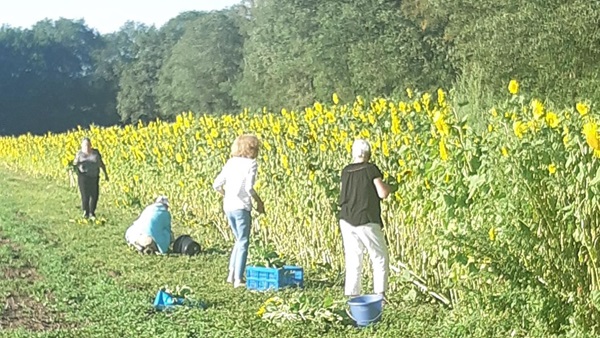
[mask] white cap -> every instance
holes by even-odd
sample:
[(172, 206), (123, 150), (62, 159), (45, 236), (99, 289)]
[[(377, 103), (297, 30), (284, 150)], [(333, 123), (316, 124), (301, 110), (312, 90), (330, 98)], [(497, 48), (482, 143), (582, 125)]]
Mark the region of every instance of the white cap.
[(352, 146), (352, 157), (356, 159), (364, 159), (368, 156), (369, 156), (371, 152), (371, 148), (368, 142), (362, 139), (359, 139), (355, 140)]
[(168, 207), (169, 206), (169, 202), (167, 197), (165, 196), (159, 196), (155, 201), (155, 203), (159, 203), (163, 204)]

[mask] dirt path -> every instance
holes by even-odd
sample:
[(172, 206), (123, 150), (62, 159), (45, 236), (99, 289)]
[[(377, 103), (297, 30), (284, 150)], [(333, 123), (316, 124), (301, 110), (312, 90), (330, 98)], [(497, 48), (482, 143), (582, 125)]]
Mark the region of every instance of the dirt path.
[[(54, 313), (46, 307), (42, 300), (37, 300), (26, 294), (19, 292), (19, 285), (32, 284), (42, 279), (42, 278), (32, 263), (22, 257), (21, 252), (21, 247), (16, 243), (6, 238), (0, 232), (0, 244), (2, 261), (9, 261), (0, 268), (0, 272), (5, 280), (15, 285), (15, 288), (2, 297), (0, 303), (0, 330), (13, 329), (11, 330), (22, 328), (28, 331), (43, 331), (61, 328), (60, 318), (59, 314)], [(53, 300), (53, 296), (51, 292), (46, 291), (44, 295), (47, 300)]]

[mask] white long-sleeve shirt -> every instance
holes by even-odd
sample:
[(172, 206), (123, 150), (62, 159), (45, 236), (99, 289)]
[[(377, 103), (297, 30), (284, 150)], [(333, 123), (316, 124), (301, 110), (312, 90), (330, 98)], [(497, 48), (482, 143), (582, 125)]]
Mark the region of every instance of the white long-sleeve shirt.
[(242, 157), (233, 157), (228, 160), (215, 180), (213, 186), (215, 190), (223, 189), (225, 193), (223, 201), (223, 210), (226, 212), (237, 210), (252, 210), (252, 195), (257, 173), (258, 165), (256, 160)]

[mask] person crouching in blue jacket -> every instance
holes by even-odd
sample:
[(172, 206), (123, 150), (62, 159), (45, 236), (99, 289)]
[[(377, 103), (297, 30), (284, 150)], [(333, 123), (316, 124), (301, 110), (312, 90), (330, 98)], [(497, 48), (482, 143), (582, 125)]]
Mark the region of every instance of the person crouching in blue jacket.
[(144, 254), (158, 253), (165, 254), (169, 251), (169, 247), (172, 241), (173, 237), (171, 229), (171, 215), (169, 211), (169, 203), (166, 196), (159, 196), (154, 203), (146, 207), (138, 218), (126, 231), (125, 236), (127, 243), (131, 245)]

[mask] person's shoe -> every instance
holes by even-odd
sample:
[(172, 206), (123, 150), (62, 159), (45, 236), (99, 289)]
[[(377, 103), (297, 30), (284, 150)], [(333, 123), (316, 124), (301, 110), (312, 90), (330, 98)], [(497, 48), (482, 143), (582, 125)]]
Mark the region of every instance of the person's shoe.
[(88, 219), (89, 217), (89, 216), (88, 212), (84, 211), (82, 217), (83, 218)]
[(90, 214), (89, 217), (91, 220), (95, 220), (96, 218), (95, 214)]
[(227, 283), (231, 283), (230, 284), (234, 283), (234, 276), (233, 271), (230, 271), (227, 279)]
[(243, 287), (245, 287), (245, 281), (237, 280), (236, 279), (233, 283), (234, 288)]

